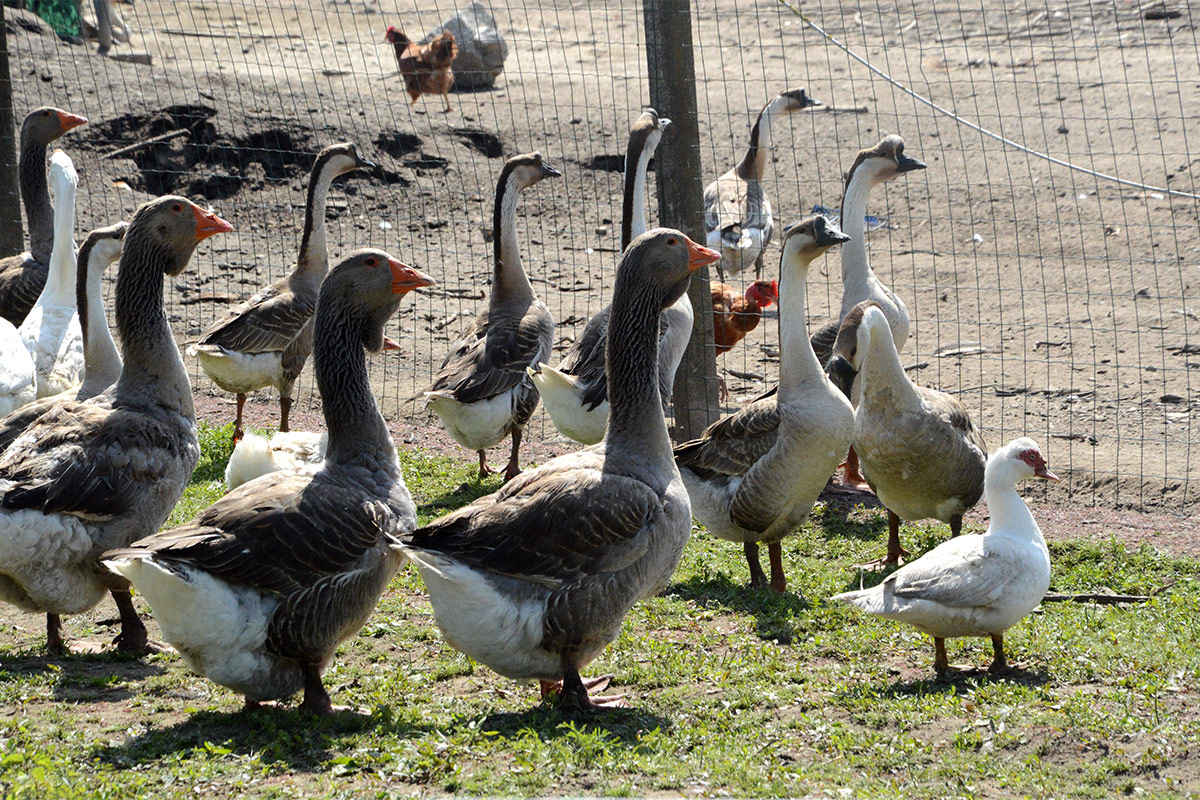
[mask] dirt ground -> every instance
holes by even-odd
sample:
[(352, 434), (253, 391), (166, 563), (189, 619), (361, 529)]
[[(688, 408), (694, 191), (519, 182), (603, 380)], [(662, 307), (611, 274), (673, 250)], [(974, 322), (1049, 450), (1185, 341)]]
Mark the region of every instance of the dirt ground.
[[(378, 396), (401, 441), (462, 453), (410, 398), (423, 388), (449, 345), (487, 296), (493, 184), (505, 157), (537, 148), (565, 174), (525, 193), (518, 220), (526, 269), (558, 321), (557, 344), (565, 347), (609, 298), (619, 230), (620, 160), (629, 125), (647, 100), (640, 4), (557, 3), (496, 10), (511, 53), (492, 90), (453, 93), (454, 111), (443, 115), (438, 97), (409, 104), (382, 33), (390, 23), (425, 32), (454, 12), (451, 3), (291, 0), (251, 5), (234, 1), (121, 5), (135, 36), (115, 52), (148, 52), (152, 66), (100, 58), (87, 46), (65, 44), (22, 12), (6, 11), (16, 110), (52, 102), (93, 120), (61, 140), (83, 176), (76, 229), (105, 225), (157, 192), (175, 191), (208, 203), (238, 229), (201, 246), (190, 269), (170, 286), (170, 313), (181, 341), (190, 340), (229, 306), (289, 268), (300, 236), (306, 170), (321, 145), (350, 138), (378, 168), (338, 181), (329, 203), (331, 258), (367, 244), (383, 247), (438, 277), (439, 287), (404, 304), (390, 332), (404, 350), (372, 359)], [(922, 105), (849, 57), (776, 2), (694, 4), (703, 182), (739, 158), (756, 110), (780, 89), (803, 85), (828, 108), (786, 119), (776, 127), (768, 190), (780, 224), (840, 202), (841, 176), (858, 150), (895, 131), (930, 168), (875, 191), (869, 212), (888, 223), (868, 236), (873, 267), (910, 306), (914, 333), (903, 356), (915, 380), (956, 394), (968, 406), (992, 447), (1025, 433), (1040, 440), (1063, 484), (1034, 492), (1038, 504), (1063, 507), (1063, 532), (1147, 528), (1130, 510), (1161, 512), (1149, 528), (1178, 530), (1183, 544), (1200, 500), (1196, 415), (1200, 412), (1200, 299), (1196, 289), (1200, 242), (1196, 201), (1105, 181), (1024, 155)], [(1072, 2), (1019, 8), (993, 0), (949, 4), (921, 1), (820, 12), (813, 20), (896, 80), (971, 120), (1054, 157), (1137, 182), (1195, 192), (1199, 157), (1189, 152), (1188, 111), (1200, 102), (1200, 62), (1190, 13), (1154, 20), (1137, 4)], [(774, 380), (779, 365), (775, 316), (717, 363), (734, 393), (727, 412)], [(825, 321), (840, 305), (839, 263), (830, 255), (810, 278), (810, 326)], [(526, 438), (527, 460), (540, 460), (569, 448), (539, 411)], [(196, 370), (199, 414), (217, 421), (231, 419), (233, 406)], [(190, 134), (122, 158), (101, 159), (115, 149), (181, 127)], [(299, 393), (299, 422), (319, 425), (319, 402), (307, 370)], [(251, 422), (272, 423), (276, 399), (265, 391), (253, 398)], [(767, 256), (768, 276), (776, 276), (778, 245)]]

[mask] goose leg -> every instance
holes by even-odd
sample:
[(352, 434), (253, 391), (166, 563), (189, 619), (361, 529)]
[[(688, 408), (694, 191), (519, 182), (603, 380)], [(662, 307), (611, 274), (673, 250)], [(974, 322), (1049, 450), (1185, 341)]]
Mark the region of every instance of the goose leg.
[(859, 458), (852, 444), (849, 449), (845, 463), (844, 478), (844, 484), (866, 491), (869, 487), (861, 473)]
[(236, 415), (233, 439), (234, 443), (240, 442), (244, 435), (244, 431), (242, 426), (244, 405), (247, 397), (245, 393), (240, 393), (236, 395)]
[(766, 588), (767, 584), (767, 580), (760, 563), (759, 558), (759, 547), (757, 543), (753, 542), (744, 542), (744, 550), (751, 577), (750, 582), (751, 588), (759, 589)]
[(290, 432), (289, 420), (290, 410), (293, 404), (292, 398), (280, 396), (281, 420), (279, 430), (281, 432)]
[(62, 635), (61, 617), (57, 614), (48, 614), (46, 615), (47, 625), (47, 651), (52, 655), (58, 656), (66, 654), (68, 650)]
[(512, 445), (510, 457), (505, 472), (505, 482), (511, 480), (521, 473), (519, 466), (519, 449), (522, 437), (522, 429), (518, 428), (514, 428), (511, 433)]
[(303, 711), (322, 716), (331, 714), (334, 709), (329, 696), (323, 685), (318, 666), (314, 664), (303, 664), (301, 668), (304, 679), (304, 698), (299, 708)]
[(565, 656), (563, 662), (563, 676), (559, 698), (559, 707), (563, 710), (607, 710), (615, 708), (628, 707), (628, 703), (624, 701), (623, 696), (619, 695), (600, 697), (590, 697), (588, 690), (577, 669)]
[[(594, 678), (586, 679), (581, 679), (583, 685), (588, 692), (595, 691), (602, 691), (607, 688), (612, 679), (612, 675), (605, 675)], [(540, 680), (540, 697), (545, 698), (561, 693), (562, 689), (562, 680), (552, 681)]]
[(899, 532), (901, 521), (898, 515), (890, 510), (888, 511), (889, 531), (889, 536), (887, 545), (888, 549), (884, 564), (899, 564), (911, 554), (900, 545)]
[(479, 462), (479, 477), (481, 480), (494, 473), (494, 471), (487, 466), (486, 455), (486, 450), (481, 449), (478, 450)]
[(112, 590), (111, 594), (119, 612), (120, 618), (121, 630), (114, 641), (119, 651), (141, 653), (151, 650), (147, 631), (133, 604), (131, 592), (127, 590)]
[(946, 651), (944, 638), (934, 637), (935, 649), (935, 655), (934, 668), (937, 675), (942, 678), (955, 673), (972, 673), (976, 670), (969, 666), (950, 665)]
[(994, 653), (993, 663), (989, 666), (989, 672), (994, 674), (1004, 672), (1009, 669), (1005, 655), (1003, 645), (1003, 634), (992, 634), (991, 637)]
[(781, 542), (773, 542), (768, 544), (768, 550), (771, 574), (770, 583), (770, 587), (776, 592), (781, 594), (787, 591), (787, 583), (783, 568), (782, 557), (782, 546)]
[(961, 514), (956, 514), (951, 517), (950, 522), (951, 534), (952, 538), (960, 535), (962, 527), (963, 519)]

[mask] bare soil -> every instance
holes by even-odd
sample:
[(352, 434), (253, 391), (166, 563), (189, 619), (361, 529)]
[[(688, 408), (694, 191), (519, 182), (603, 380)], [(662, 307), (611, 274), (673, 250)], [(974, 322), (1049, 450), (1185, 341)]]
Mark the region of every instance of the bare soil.
[[(505, 157), (537, 148), (565, 174), (524, 194), (519, 223), (525, 267), (558, 320), (557, 345), (564, 348), (609, 298), (619, 230), (620, 162), (629, 125), (648, 98), (639, 7), (566, 2), (496, 10), (512, 52), (492, 90), (454, 93), (449, 115), (434, 97), (409, 105), (382, 34), (388, 23), (425, 31), (453, 13), (451, 3), (282, 1), (273, 3), (146, 3), (121, 8), (136, 35), (121, 51), (149, 52), (153, 66), (118, 62), (61, 41), (23, 12), (7, 11), (15, 109), (50, 103), (87, 115), (93, 122), (61, 140), (82, 173), (77, 229), (108, 223), (158, 192), (179, 192), (210, 204), (238, 229), (201, 245), (190, 270), (170, 285), (170, 315), (184, 343), (232, 304), (289, 269), (299, 240), (307, 170), (321, 145), (350, 138), (379, 167), (338, 181), (329, 204), (331, 258), (368, 244), (384, 247), (435, 275), (440, 286), (405, 303), (388, 333), (405, 347), (371, 360), (378, 396), (401, 441), (462, 454), (412, 398), (488, 292), (493, 184)], [(841, 175), (858, 150), (895, 131), (930, 167), (875, 192), (870, 210), (888, 223), (868, 236), (873, 266), (911, 308), (915, 331), (904, 355), (915, 379), (958, 395), (994, 446), (1025, 433), (1040, 439), (1063, 483), (1034, 496), (1039, 503), (1063, 507), (1063, 532), (1179, 529), (1183, 548), (1200, 495), (1195, 442), (1200, 405), (1197, 276), (1200, 229), (1196, 203), (1071, 172), (985, 138), (916, 102), (858, 64), (777, 3), (698, 3), (694, 23), (704, 181), (738, 159), (757, 108), (784, 87), (802, 85), (833, 109), (793, 116), (776, 127), (768, 188), (780, 224), (840, 202)], [(814, 20), (902, 83), (977, 122), (1058, 158), (1154, 185), (1195, 192), (1197, 158), (1188, 152), (1188, 110), (1200, 102), (1200, 72), (1191, 17), (1146, 20), (1135, 5), (1067, 2), (1054, 13), (981, 0), (948, 10), (922, 1), (822, 11)], [(742, 345), (717, 361), (734, 394), (727, 412), (776, 379), (778, 356), (776, 320), (770, 316)], [(831, 255), (810, 278), (810, 325), (827, 320), (840, 303), (839, 266)], [(525, 461), (537, 461), (570, 448), (539, 411), (525, 440)], [(233, 408), (197, 368), (194, 382), (202, 418), (230, 420)], [(296, 424), (319, 426), (319, 400), (305, 372)], [(115, 149), (178, 128), (190, 134), (119, 158), (100, 158)], [(252, 424), (275, 422), (276, 398), (262, 391), (251, 402)], [(772, 278), (779, 249), (774, 243), (766, 261)], [(1163, 512), (1147, 524), (1130, 510)]]

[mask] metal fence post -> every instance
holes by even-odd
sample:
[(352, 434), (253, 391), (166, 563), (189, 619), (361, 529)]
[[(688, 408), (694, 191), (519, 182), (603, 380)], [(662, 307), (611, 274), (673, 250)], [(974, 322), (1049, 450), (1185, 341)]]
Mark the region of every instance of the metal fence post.
[[(672, 120), (672, 126), (658, 147), (656, 160), (670, 168), (655, 171), (660, 224), (679, 229), (698, 242), (704, 243), (703, 204), (690, 0), (643, 0), (650, 102), (657, 111)], [(702, 268), (693, 275), (688, 293), (696, 315), (692, 335), (675, 379), (674, 396), (675, 434), (678, 441), (697, 437), (719, 414), (708, 268)]]
[(16, 130), (12, 104), (12, 85), (10, 76), (5, 14), (2, 3), (0, 3), (0, 186), (13, 188), (0, 191), (0, 255), (9, 256), (24, 251), (24, 240), (19, 193), (15, 190), (18, 185), (17, 163)]

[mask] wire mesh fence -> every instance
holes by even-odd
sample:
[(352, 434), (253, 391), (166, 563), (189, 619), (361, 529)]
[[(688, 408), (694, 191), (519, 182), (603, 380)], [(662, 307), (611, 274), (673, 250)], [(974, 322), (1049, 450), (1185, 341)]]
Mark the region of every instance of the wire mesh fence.
[[(1200, 367), (1200, 222), (1190, 109), (1200, 107), (1200, 45), (1188, 6), (1124, 2), (876, 2), (819, 11), (776, 1), (701, 0), (691, 4), (703, 184), (729, 169), (743, 155), (757, 111), (785, 88), (804, 87), (825, 106), (787, 116), (772, 127), (766, 187), (779, 227), (814, 211), (840, 207), (844, 175), (858, 151), (895, 132), (928, 167), (880, 187), (870, 196), (868, 252), (873, 269), (909, 307), (914, 331), (903, 356), (913, 379), (962, 399), (992, 447), (1026, 433), (1042, 441), (1064, 485), (1051, 491), (1076, 504), (1188, 512), (1200, 498), (1197, 444)], [(49, 103), (87, 116), (92, 122), (58, 141), (80, 168), (79, 232), (124, 217), (151, 195), (172, 190), (209, 204), (238, 229), (204, 247), (170, 290), (170, 312), (181, 342), (193, 340), (232, 304), (285, 273), (296, 257), (311, 159), (322, 145), (350, 139), (377, 168), (337, 180), (328, 204), (330, 259), (365, 245), (380, 246), (438, 277), (440, 286), (405, 303), (389, 333), (403, 350), (371, 359), (384, 414), (409, 424), (423, 443), (442, 440), (437, 420), (409, 399), (425, 388), (452, 341), (486, 300), (491, 269), (492, 197), (503, 159), (537, 149), (564, 173), (523, 193), (517, 224), (524, 266), (554, 315), (559, 353), (609, 300), (619, 247), (623, 155), (630, 126), (648, 99), (643, 5), (630, 1), (491, 5), (508, 54), (494, 85), (451, 91), (449, 113), (436, 93), (410, 101), (385, 32), (391, 24), (420, 41), (460, 10), (454, 2), (222, 1), (116, 4), (132, 35), (101, 56), (93, 43), (69, 44), (29, 12), (6, 9), (14, 113)], [(716, 363), (731, 396), (712, 418), (755, 396), (778, 377), (777, 317), (768, 309), (761, 324)], [(842, 283), (836, 251), (815, 264), (808, 287), (810, 328), (839, 313)], [(220, 422), (233, 414), (197, 366), (193, 375), (201, 410)], [(525, 438), (568, 446), (539, 411)], [(297, 393), (297, 409), (320, 407), (308, 369)], [(778, 278), (778, 237), (767, 250), (765, 278)], [(655, 164), (658, 180), (671, 180), (671, 163)], [(253, 402), (273, 409), (274, 396), (262, 391)], [(745, 273), (730, 281), (739, 294), (751, 279)]]

